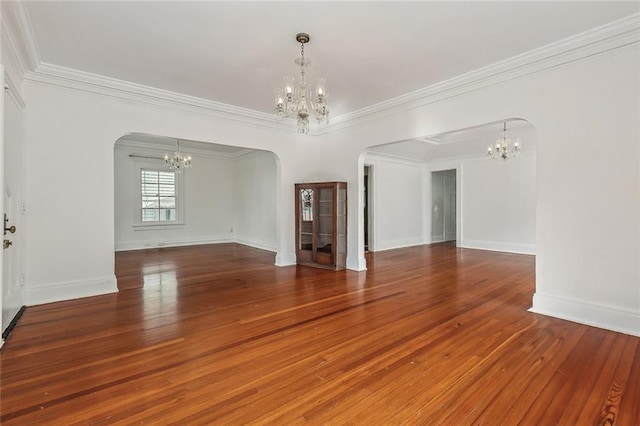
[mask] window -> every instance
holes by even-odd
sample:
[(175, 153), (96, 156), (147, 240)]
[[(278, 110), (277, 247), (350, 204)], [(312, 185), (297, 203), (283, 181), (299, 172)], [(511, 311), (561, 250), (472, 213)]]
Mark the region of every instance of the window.
[(177, 209), (176, 196), (176, 176), (174, 172), (168, 171), (164, 171), (141, 169), (140, 172), (141, 180), (141, 219), (142, 223), (158, 222), (175, 222)]

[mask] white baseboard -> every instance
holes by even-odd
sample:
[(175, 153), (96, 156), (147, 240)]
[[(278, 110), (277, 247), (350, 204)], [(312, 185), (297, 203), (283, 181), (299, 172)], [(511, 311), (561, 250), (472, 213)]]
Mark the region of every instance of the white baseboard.
[(25, 293), (26, 306), (30, 306), (60, 301), (113, 293), (118, 292), (117, 284), (115, 275), (88, 280), (73, 281), (50, 284), (46, 286), (32, 287), (25, 287)]
[(193, 245), (210, 244), (236, 242), (231, 234), (222, 234), (224, 235), (219, 235), (200, 237), (175, 239), (171, 240), (141, 240), (135, 241), (117, 242), (115, 245), (115, 251), (141, 250), (154, 248), (188, 246)]
[(277, 243), (268, 241), (260, 240), (244, 237), (239, 236), (239, 237), (234, 238), (234, 242), (244, 245), (273, 252), (277, 252)]
[(296, 258), (295, 254), (283, 254), (277, 253), (279, 254), (276, 254), (275, 262), (275, 266), (288, 266), (295, 265), (296, 263)]
[(554, 317), (579, 323), (635, 336), (640, 336), (640, 313), (608, 306), (554, 296), (546, 295), (536, 292), (533, 297), (533, 307), (528, 311), (540, 314)]
[(352, 262), (350, 257), (347, 257), (346, 268), (350, 270), (361, 272), (361, 271), (365, 271), (367, 270), (365, 257), (362, 257), (358, 258), (356, 262)]
[[(236, 243), (248, 246), (273, 252), (277, 252), (277, 243), (245, 237), (235, 237), (231, 234), (225, 235), (221, 235), (193, 238), (160, 241), (152, 240), (120, 242), (115, 244), (115, 251), (143, 250), (146, 249), (168, 247), (176, 247), (207, 244), (232, 243)], [(275, 266), (287, 266), (296, 264), (295, 255), (276, 255)]]
[(444, 242), (445, 240), (444, 236), (442, 235), (435, 235), (437, 236), (432, 236), (431, 239), (430, 243), (435, 243)]
[(422, 237), (412, 237), (403, 239), (389, 240), (385, 241), (377, 240), (375, 250), (376, 252), (400, 248), (410, 247), (412, 246), (423, 245), (424, 241)]
[(528, 244), (510, 243), (489, 241), (473, 240), (462, 239), (458, 247), (495, 251), (514, 253), (535, 255), (535, 244)]

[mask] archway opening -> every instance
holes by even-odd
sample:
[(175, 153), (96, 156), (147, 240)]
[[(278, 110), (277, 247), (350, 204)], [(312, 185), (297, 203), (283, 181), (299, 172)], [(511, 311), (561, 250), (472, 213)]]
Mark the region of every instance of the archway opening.
[[(506, 119), (472, 127), (369, 147), (361, 154), (360, 163), (371, 166), (368, 172), (368, 202), (371, 233), (375, 236), (373, 245), (369, 240), (368, 250), (377, 251), (433, 243), (449, 239), (454, 240), (459, 247), (535, 255), (536, 233), (536, 167), (537, 135), (533, 125), (524, 119)], [(448, 171), (457, 184), (454, 197), (448, 204), (456, 209), (448, 217), (455, 222), (448, 232), (455, 232), (455, 236), (434, 238), (434, 214), (442, 219), (443, 207), (433, 200), (433, 173)], [(522, 148), (518, 155), (507, 160), (487, 158), (487, 148), (502, 136), (503, 125), (507, 123), (507, 136), (513, 139), (520, 138)], [(364, 241), (364, 230), (358, 239)], [(364, 175), (359, 181), (364, 182)]]
[[(114, 145), (114, 245), (116, 254), (129, 251), (225, 243), (236, 243), (272, 252), (274, 257), (278, 247), (277, 205), (279, 172), (277, 156), (272, 152), (227, 145), (180, 139), (180, 153), (192, 157), (192, 166), (181, 171), (173, 170), (165, 166), (164, 155), (171, 156), (177, 148), (178, 138), (132, 133), (119, 138)], [(127, 283), (118, 278), (118, 288), (144, 285), (144, 280)], [(151, 272), (162, 278), (162, 267)]]

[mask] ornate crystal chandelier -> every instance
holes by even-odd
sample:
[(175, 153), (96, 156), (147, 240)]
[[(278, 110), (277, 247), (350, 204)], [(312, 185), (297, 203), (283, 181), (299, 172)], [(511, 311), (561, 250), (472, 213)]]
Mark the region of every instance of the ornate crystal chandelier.
[(512, 146), (512, 139), (506, 137), (506, 122), (504, 122), (503, 133), (502, 138), (498, 139), (495, 143), (495, 145), (491, 145), (488, 147), (487, 154), (488, 158), (493, 159), (501, 158), (505, 160), (511, 157), (515, 156), (519, 154), (521, 150), (521, 142), (519, 138), (514, 141)]
[(191, 156), (182, 154), (180, 151), (180, 142), (181, 141), (177, 140), (177, 151), (174, 152), (172, 156), (165, 154), (164, 159), (164, 165), (172, 171), (179, 173), (184, 169), (191, 167), (192, 163)]
[(327, 102), (327, 94), (325, 88), (325, 79), (319, 79), (316, 85), (313, 95), (311, 95), (309, 84), (305, 81), (305, 69), (310, 65), (310, 61), (304, 57), (304, 45), (309, 42), (310, 36), (305, 33), (300, 33), (296, 35), (296, 39), (301, 45), (301, 57), (295, 60), (296, 65), (300, 66), (300, 80), (296, 85), (293, 77), (286, 77), (283, 88), (276, 90), (275, 104), (275, 114), (278, 119), (284, 119), (294, 115), (297, 119), (297, 128), (299, 133), (305, 134), (309, 132), (309, 115), (313, 113), (318, 122), (329, 123), (329, 114)]

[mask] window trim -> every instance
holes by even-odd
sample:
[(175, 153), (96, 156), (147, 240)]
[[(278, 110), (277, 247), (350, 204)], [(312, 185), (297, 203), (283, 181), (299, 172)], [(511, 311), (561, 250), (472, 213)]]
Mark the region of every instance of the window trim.
[(170, 171), (156, 162), (141, 160), (134, 160), (134, 180), (133, 184), (135, 189), (133, 208), (133, 225), (134, 230), (155, 230), (173, 228), (182, 228), (185, 226), (184, 201), (184, 179), (182, 173), (175, 173), (176, 211), (176, 221), (164, 221), (142, 222), (142, 197), (141, 174), (142, 170), (161, 171), (165, 172)]

